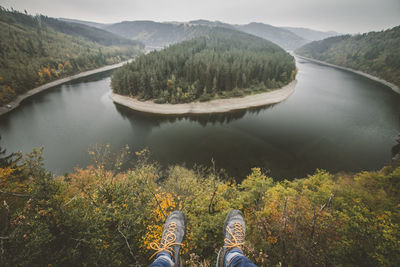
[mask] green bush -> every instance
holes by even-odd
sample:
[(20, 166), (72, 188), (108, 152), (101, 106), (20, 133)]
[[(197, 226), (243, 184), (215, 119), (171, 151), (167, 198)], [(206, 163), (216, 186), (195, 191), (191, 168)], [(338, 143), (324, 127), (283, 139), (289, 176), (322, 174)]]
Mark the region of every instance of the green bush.
[(200, 96), (199, 99), (200, 102), (204, 102), (212, 100), (212, 98), (210, 94), (204, 94)]
[(188, 229), (182, 252), (183, 261), (189, 266), (210, 266), (215, 263), (216, 253), (223, 244), (222, 225), (227, 212), (234, 208), (244, 211), (247, 224), (245, 254), (259, 266), (334, 266), (398, 266), (400, 262), (400, 213), (398, 207), (400, 200), (400, 167), (386, 167), (376, 172), (363, 172), (353, 175), (344, 173), (335, 175), (319, 169), (314, 174), (302, 179), (278, 182), (268, 177), (255, 167), (241, 184), (227, 182), (223, 174), (213, 169), (190, 169), (180, 166), (171, 166), (167, 171), (161, 171), (156, 164), (149, 162), (146, 151), (137, 152), (138, 159), (133, 169), (119, 173), (120, 157), (110, 158), (110, 154), (105, 151), (106, 157), (94, 157), (97, 164), (56, 179), (43, 168), (40, 150), (24, 159), (1, 160), (1, 192), (1, 201), (8, 204), (8, 208), (3, 205), (0, 210), (8, 215), (2, 218), (0, 264), (4, 266), (96, 266), (108, 266), (149, 265), (152, 252), (149, 246), (150, 242), (159, 240), (165, 218), (172, 210), (179, 209), (184, 211), (188, 219)]

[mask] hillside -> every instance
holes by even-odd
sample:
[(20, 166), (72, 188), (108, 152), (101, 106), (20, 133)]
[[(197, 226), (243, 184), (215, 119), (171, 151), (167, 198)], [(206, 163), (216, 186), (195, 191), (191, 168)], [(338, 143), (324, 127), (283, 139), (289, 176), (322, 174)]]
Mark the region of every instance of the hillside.
[(353, 36), (347, 35), (333, 37), (307, 44), (296, 50), (297, 54), (307, 57), (327, 62), (333, 64), (362, 71), (400, 86), (400, 25), (391, 29), (379, 32), (371, 32)]
[(198, 100), (203, 101), (215, 98), (223, 98), (265, 91), (274, 88), (278, 88), (287, 84), (295, 78), (295, 65), (294, 58), (276, 45), (263, 39), (238, 31), (221, 28), (214, 28), (211, 32), (205, 36), (200, 37), (171, 46), (159, 52), (153, 52), (147, 55), (143, 55), (133, 62), (124, 66), (114, 73), (111, 85), (114, 92), (118, 94), (134, 96), (144, 100), (153, 99), (158, 103), (186, 103)]
[(125, 38), (119, 35), (94, 27), (72, 22), (66, 22), (56, 19), (44, 16), (40, 16), (40, 20), (43, 25), (50, 27), (59, 32), (69, 35), (82, 37), (90, 41), (95, 42), (99, 44), (108, 46), (115, 45), (119, 46), (124, 45), (138, 45), (139, 42)]
[(212, 28), (219, 27), (238, 30), (261, 37), (274, 43), (285, 49), (291, 50), (301, 46), (309, 41), (286, 29), (265, 24), (259, 23), (252, 23), (245, 25), (233, 25), (217, 21), (196, 20), (185, 23), (164, 23), (149, 21), (127, 21), (110, 25), (106, 25), (100, 26), (104, 29), (127, 38), (140, 41), (151, 47), (159, 48), (182, 41), (197, 37), (209, 32)]
[(307, 43), (308, 41), (288, 30), (261, 23), (252, 23), (245, 25), (240, 25), (236, 26), (236, 28), (247, 33), (252, 34), (270, 41), (277, 44), (283, 48), (288, 50), (292, 50), (297, 48)]
[(308, 41), (292, 32), (283, 28), (275, 27), (271, 25), (260, 23), (254, 23), (254, 22), (244, 25), (233, 25), (217, 21), (198, 20), (196, 21), (189, 21), (190, 24), (207, 26), (214, 27), (222, 27), (230, 29), (234, 29), (242, 31), (262, 38), (270, 41), (276, 44), (285, 49), (290, 50), (297, 48), (308, 42)]
[(169, 45), (200, 36), (210, 31), (210, 27), (199, 26), (182, 23), (162, 23), (150, 21), (126, 21), (102, 27), (106, 30), (133, 40), (137, 40), (144, 43), (147, 46), (157, 48), (162, 48)]
[(235, 26), (230, 24), (218, 21), (211, 21), (200, 19), (198, 20), (189, 21), (189, 24), (196, 25), (200, 25), (212, 27), (220, 27), (224, 28), (235, 29)]
[(211, 21), (200, 19), (187, 22), (165, 22), (143, 21), (128, 21), (112, 24), (105, 24), (62, 18), (63, 21), (78, 23), (103, 29), (117, 34), (133, 40), (141, 41), (151, 48), (162, 48), (168, 45), (200, 36), (215, 27), (219, 27), (238, 30), (255, 35), (273, 42), (285, 49), (292, 50), (297, 48), (311, 41), (318, 40), (337, 35), (340, 35), (334, 31), (324, 32), (305, 28), (287, 27), (277, 27), (266, 24), (253, 22), (245, 25), (230, 24), (218, 21)]
[(143, 46), (139, 43), (105, 31), (78, 24), (71, 24), (43, 16), (32, 16), (15, 11), (11, 11), (0, 8), (0, 105), (4, 105), (30, 89), (53, 80), (87, 70), (110, 64), (117, 63), (132, 57), (138, 53)]
[(316, 41), (324, 39), (335, 36), (341, 35), (340, 33), (333, 31), (326, 31), (328, 32), (314, 30), (306, 28), (296, 27), (282, 27), (285, 29), (292, 32), (298, 36), (299, 36), (311, 42), (312, 41)]
[(85, 25), (92, 27), (95, 27), (101, 29), (107, 25), (109, 24), (106, 24), (102, 23), (87, 21), (74, 19), (64, 18), (58, 18), (58, 20), (63, 21), (70, 23), (77, 23)]

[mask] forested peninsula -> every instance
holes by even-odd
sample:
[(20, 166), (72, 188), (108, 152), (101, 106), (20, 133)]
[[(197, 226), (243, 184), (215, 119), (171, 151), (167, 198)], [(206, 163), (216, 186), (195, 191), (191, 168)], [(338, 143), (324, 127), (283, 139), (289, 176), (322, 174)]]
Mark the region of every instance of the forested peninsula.
[(161, 51), (155, 51), (139, 57), (134, 61), (117, 70), (113, 75), (111, 85), (115, 94), (128, 96), (142, 100), (152, 100), (156, 103), (161, 104), (167, 103), (171, 104), (188, 103), (198, 101), (202, 102), (220, 98), (239, 97), (267, 91), (287, 85), (295, 78), (296, 68), (294, 58), (280, 47), (268, 41), (255, 36), (229, 29), (213, 28), (207, 35), (173, 45)]
[(68, 23), (52, 18), (40, 15), (33, 16), (13, 10), (8, 10), (0, 7), (0, 107), (5, 105), (33, 88), (49, 82), (85, 71), (121, 62), (131, 58), (138, 54), (144, 48), (141, 43), (121, 37), (103, 30), (76, 23)]
[(310, 42), (294, 52), (299, 55), (355, 70), (361, 71), (384, 80), (400, 87), (400, 25), (389, 30), (378, 32), (371, 32), (352, 36), (346, 35), (328, 38), (321, 41)]

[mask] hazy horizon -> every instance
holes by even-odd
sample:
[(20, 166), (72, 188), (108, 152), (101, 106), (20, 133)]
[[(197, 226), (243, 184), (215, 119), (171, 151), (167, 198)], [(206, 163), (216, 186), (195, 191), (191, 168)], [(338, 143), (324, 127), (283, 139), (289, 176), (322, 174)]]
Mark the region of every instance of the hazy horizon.
[(377, 31), (391, 28), (400, 24), (400, 0), (387, 0), (383, 2), (376, 0), (337, 0), (333, 1), (305, 0), (301, 2), (293, 0), (284, 0), (270, 3), (260, 0), (239, 0), (234, 2), (223, 0), (217, 1), (205, 0), (201, 1), (179, 0), (155, 0), (141, 1), (119, 0), (101, 2), (94, 0), (37, 0), (33, 1), (21, 0), (0, 0), (0, 5), (6, 8), (12, 8), (22, 12), (27, 11), (30, 15), (41, 14), (52, 17), (75, 19), (103, 23), (115, 23), (124, 21), (147, 20), (161, 22), (186, 22), (201, 19), (224, 22), (232, 24), (246, 24), (252, 22), (259, 22), (281, 27), (300, 27), (323, 31), (336, 31), (342, 33), (361, 33), (371, 31)]

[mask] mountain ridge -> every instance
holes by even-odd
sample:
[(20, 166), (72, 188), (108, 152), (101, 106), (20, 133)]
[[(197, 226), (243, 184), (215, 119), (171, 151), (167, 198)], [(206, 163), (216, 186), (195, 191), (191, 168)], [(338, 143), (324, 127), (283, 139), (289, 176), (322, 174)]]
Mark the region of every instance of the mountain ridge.
[[(251, 22), (243, 25), (235, 24), (231, 24), (219, 21), (211, 21), (203, 19), (193, 20), (186, 22), (159, 22), (147, 20), (123, 21), (111, 24), (104, 24), (78, 20), (62, 19), (64, 20), (96, 26), (127, 38), (144, 42), (148, 46), (154, 46), (159, 48), (195, 37), (205, 33), (209, 27), (221, 27), (230, 29), (234, 29), (249, 33), (273, 42), (285, 49), (292, 50), (312, 41), (317, 40), (337, 34), (338, 33), (332, 31), (328, 32), (324, 32), (305, 28), (287, 27), (280, 27), (258, 22)], [(185, 24), (187, 28), (188, 26), (202, 27), (208, 27), (208, 28), (191, 28), (191, 30), (185, 29)]]

